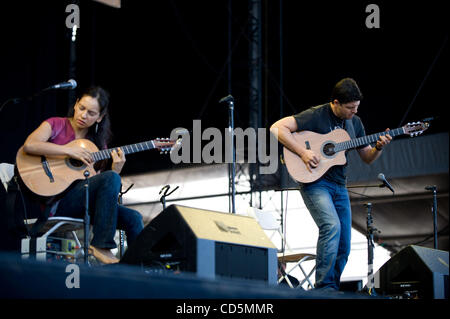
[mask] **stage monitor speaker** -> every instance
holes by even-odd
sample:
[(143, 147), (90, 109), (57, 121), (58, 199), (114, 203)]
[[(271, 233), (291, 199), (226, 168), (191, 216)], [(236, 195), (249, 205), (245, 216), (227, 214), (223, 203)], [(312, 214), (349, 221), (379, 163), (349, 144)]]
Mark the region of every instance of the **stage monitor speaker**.
[(198, 277), (207, 278), (238, 278), (265, 281), (270, 284), (277, 284), (277, 249), (254, 218), (228, 213), (224, 213), (176, 205), (171, 205), (154, 218), (144, 229), (133, 244), (127, 250), (122, 258), (121, 263), (136, 265), (140, 265), (154, 271), (172, 269), (176, 271), (195, 273)]
[(449, 256), (448, 252), (419, 246), (412, 245), (403, 249), (395, 255), (383, 265), (375, 275), (375, 286), (377, 291), (384, 295), (400, 298), (439, 299), (448, 298), (448, 280), (449, 270), (448, 266), (449, 260)]

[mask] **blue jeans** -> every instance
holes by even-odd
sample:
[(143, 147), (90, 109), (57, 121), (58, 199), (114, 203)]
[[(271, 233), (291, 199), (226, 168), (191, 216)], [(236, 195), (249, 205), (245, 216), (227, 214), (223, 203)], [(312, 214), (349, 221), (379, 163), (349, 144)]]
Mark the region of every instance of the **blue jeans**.
[[(113, 171), (107, 171), (89, 178), (89, 205), (90, 221), (93, 227), (93, 238), (90, 244), (95, 247), (109, 249), (117, 247), (114, 240), (116, 229), (122, 229), (126, 233), (128, 247), (132, 244), (144, 227), (142, 215), (138, 212), (118, 204), (118, 197), (121, 185), (121, 180), (119, 175)], [(83, 218), (85, 213), (85, 181), (76, 181), (71, 188), (59, 202), (55, 216), (63, 216), (77, 218)]]
[(351, 221), (352, 223), (350, 200), (345, 186), (323, 179), (312, 183), (300, 185), (300, 191), (305, 204), (319, 229), (319, 235), (317, 245), (316, 272), (316, 288), (321, 288), (330, 287), (335, 289), (339, 288), (341, 275), (347, 262), (351, 246)]

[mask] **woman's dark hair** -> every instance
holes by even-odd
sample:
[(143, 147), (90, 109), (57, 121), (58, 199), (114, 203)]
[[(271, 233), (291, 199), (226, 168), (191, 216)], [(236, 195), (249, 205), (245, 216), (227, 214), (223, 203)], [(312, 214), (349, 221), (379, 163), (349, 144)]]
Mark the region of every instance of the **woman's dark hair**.
[(343, 104), (355, 101), (359, 101), (363, 99), (363, 96), (355, 80), (351, 78), (344, 78), (337, 83), (334, 88), (331, 95), (331, 101), (338, 100), (342, 104)]
[[(86, 138), (94, 142), (99, 149), (103, 149), (107, 147), (108, 143), (112, 141), (112, 135), (111, 126), (108, 109), (110, 96), (108, 92), (102, 88), (98, 86), (93, 86), (83, 92), (79, 98), (80, 99), (85, 96), (89, 96), (97, 99), (100, 109), (100, 116), (104, 116), (103, 117), (100, 123), (92, 125), (89, 129)], [(73, 117), (74, 113), (74, 109), (72, 106), (69, 110), (68, 115), (69, 117)]]

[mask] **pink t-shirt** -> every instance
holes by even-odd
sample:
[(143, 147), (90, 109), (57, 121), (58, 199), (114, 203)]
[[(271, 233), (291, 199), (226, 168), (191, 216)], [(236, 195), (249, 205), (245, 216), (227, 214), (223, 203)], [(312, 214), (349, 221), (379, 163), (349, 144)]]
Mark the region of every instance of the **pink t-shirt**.
[[(70, 123), (69, 118), (63, 117), (54, 117), (44, 120), (51, 125), (52, 131), (50, 138), (48, 141), (59, 145), (64, 145), (74, 140), (75, 140), (75, 133)], [(59, 200), (51, 205), (49, 216), (54, 216), (58, 207)]]
[(47, 141), (60, 145), (64, 145), (74, 140), (75, 138), (75, 133), (70, 123), (69, 118), (63, 117), (53, 117), (46, 120), (52, 127), (52, 131), (50, 139)]
[[(52, 128), (52, 132), (49, 140), (47, 141), (60, 145), (64, 145), (74, 140), (75, 140), (75, 133), (70, 123), (69, 118), (65, 117), (53, 117), (46, 120), (45, 121), (49, 123)], [(101, 149), (106, 149), (108, 148), (105, 143)]]

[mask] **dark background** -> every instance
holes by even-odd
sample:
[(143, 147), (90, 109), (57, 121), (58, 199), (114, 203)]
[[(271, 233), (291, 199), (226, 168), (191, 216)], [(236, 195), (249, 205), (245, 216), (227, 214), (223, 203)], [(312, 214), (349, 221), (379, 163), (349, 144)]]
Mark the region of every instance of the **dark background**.
[[(442, 1), (306, 1), (284, 0), (282, 15), (282, 45), (280, 49), (280, 1), (262, 1), (263, 102), (261, 127), (268, 127), (280, 117), (294, 114), (310, 106), (327, 102), (333, 85), (343, 77), (353, 77), (359, 84), (364, 96), (359, 112), (368, 134), (432, 116), (440, 116), (425, 134), (449, 131), (443, 114), (448, 105), (448, 43), (444, 45), (448, 28), (448, 14)], [(122, 8), (116, 9), (91, 1), (78, 1), (81, 13), (81, 23), (76, 42), (76, 67), (77, 93), (93, 84), (104, 86), (111, 94), (111, 113), (114, 136), (112, 147), (168, 136), (174, 127), (192, 128), (192, 119), (202, 119), (202, 128), (215, 127), (222, 129), (228, 126), (227, 107), (218, 103), (219, 99), (230, 93), (235, 97), (235, 127), (249, 127), (249, 67), (248, 2), (244, 0), (184, 1), (122, 1)], [(49, 86), (69, 79), (70, 30), (65, 27), (66, 7), (72, 1), (2, 1), (0, 5), (0, 104), (10, 98), (30, 96)], [(1, 162), (14, 162), (16, 152), (30, 132), (48, 117), (65, 115), (69, 106), (69, 91), (60, 90), (48, 92), (29, 101), (6, 105), (0, 115)], [(169, 168), (173, 166), (167, 155), (162, 157), (156, 152), (144, 152), (128, 156), (123, 175)], [(376, 3), (380, 7), (381, 29), (369, 29), (365, 27), (366, 5)], [(232, 53), (229, 65), (227, 61), (230, 47)], [(231, 14), (231, 35), (228, 23)]]

